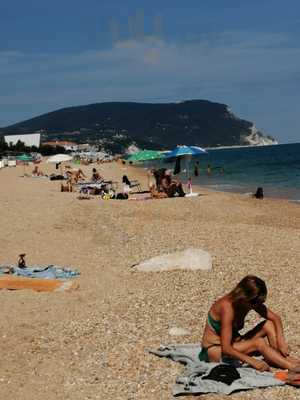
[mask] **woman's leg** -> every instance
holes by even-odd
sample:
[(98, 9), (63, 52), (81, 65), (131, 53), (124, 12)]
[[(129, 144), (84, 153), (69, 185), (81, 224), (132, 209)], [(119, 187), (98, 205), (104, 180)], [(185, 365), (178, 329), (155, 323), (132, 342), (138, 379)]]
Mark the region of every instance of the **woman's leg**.
[[(252, 339), (259, 338), (267, 338), (270, 346), (278, 351), (277, 343), (276, 330), (274, 325), (272, 321), (267, 320), (262, 322), (255, 327), (244, 335), (242, 336), (242, 340)], [(300, 359), (296, 357), (288, 356), (287, 355), (286, 359), (291, 362), (295, 364), (295, 363), (299, 365), (300, 363)]]
[(256, 326), (251, 330), (241, 337), (242, 340), (246, 340), (258, 338), (267, 338), (269, 343), (271, 347), (277, 349), (277, 343), (276, 332), (274, 324), (270, 321), (263, 321)]
[(283, 356), (277, 350), (273, 348), (265, 341), (263, 337), (255, 337), (248, 340), (244, 340), (234, 343), (234, 348), (239, 351), (243, 353), (251, 355), (253, 353), (258, 352), (263, 355), (265, 359), (270, 365), (278, 367), (284, 369), (290, 369), (295, 368), (299, 363), (291, 361), (289, 359)]
[[(264, 324), (262, 323), (242, 337), (242, 340), (236, 341), (232, 346), (239, 352), (250, 355), (257, 352), (262, 355), (269, 364), (284, 369), (292, 369), (299, 365), (299, 360), (283, 356), (276, 348), (271, 346), (271, 343), (276, 345), (276, 336), (274, 327), (270, 321), (266, 321)], [(208, 349), (209, 361), (219, 362), (222, 356), (221, 347), (215, 347)], [(264, 339), (268, 337), (268, 342)]]
[(209, 346), (209, 348), (207, 348), (207, 352), (208, 358), (210, 362), (221, 362), (222, 360), (222, 356), (221, 345), (215, 345), (213, 346)]

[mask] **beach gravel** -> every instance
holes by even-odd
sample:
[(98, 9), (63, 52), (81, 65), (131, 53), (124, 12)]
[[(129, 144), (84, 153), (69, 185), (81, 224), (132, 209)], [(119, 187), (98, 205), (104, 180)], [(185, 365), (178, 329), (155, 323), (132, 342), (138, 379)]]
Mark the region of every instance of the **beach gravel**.
[[(171, 387), (184, 367), (165, 359), (160, 359), (148, 353), (147, 348), (158, 348), (162, 344), (200, 342), (208, 308), (216, 298), (232, 288), (246, 274), (255, 274), (266, 280), (269, 292), (267, 304), (282, 316), (286, 337), (294, 354), (300, 355), (300, 339), (298, 317), (300, 306), (299, 270), (300, 260), (300, 206), (284, 200), (265, 199), (261, 201), (235, 194), (216, 193), (199, 187), (200, 197), (142, 201), (125, 201), (92, 199), (88, 201), (77, 200), (78, 193), (60, 193), (59, 182), (51, 182), (45, 178), (21, 178), (22, 167), (0, 170), (1, 191), (0, 196), (0, 264), (15, 263), (19, 254), (25, 251), (28, 264), (53, 264), (72, 267), (81, 271), (78, 290), (72, 292), (50, 293), (37, 293), (29, 291), (0, 291), (1, 311), (1, 341), (0, 384), (2, 398), (27, 400), (91, 399), (166, 400), (171, 398)], [(170, 252), (182, 251), (188, 248), (199, 248), (211, 254), (214, 268), (209, 271), (181, 271), (142, 273), (135, 271), (132, 266), (144, 260)], [(299, 390), (292, 387), (276, 387), (233, 394), (234, 399), (270, 398), (274, 400), (299, 398)], [(116, 163), (109, 163), (99, 166), (104, 177), (119, 181), (125, 172), (130, 178), (137, 177), (145, 188), (145, 171)], [(169, 331), (176, 326), (187, 332), (185, 336), (172, 336)], [(250, 313), (245, 324), (250, 327), (258, 318)], [(222, 399), (226, 396), (206, 395), (200, 399)], [(50, 172), (52, 166), (43, 163), (42, 167)], [(92, 166), (86, 166), (85, 171), (90, 174)]]

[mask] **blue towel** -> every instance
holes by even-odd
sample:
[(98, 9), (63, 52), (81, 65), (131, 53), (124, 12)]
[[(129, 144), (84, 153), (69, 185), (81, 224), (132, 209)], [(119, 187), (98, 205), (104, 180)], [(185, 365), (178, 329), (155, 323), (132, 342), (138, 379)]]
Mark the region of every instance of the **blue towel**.
[(53, 265), (49, 265), (47, 266), (35, 266), (23, 268), (20, 268), (16, 266), (0, 266), (0, 275), (10, 273), (11, 275), (43, 279), (68, 279), (73, 278), (81, 274), (76, 270), (72, 270), (68, 268), (65, 268)]

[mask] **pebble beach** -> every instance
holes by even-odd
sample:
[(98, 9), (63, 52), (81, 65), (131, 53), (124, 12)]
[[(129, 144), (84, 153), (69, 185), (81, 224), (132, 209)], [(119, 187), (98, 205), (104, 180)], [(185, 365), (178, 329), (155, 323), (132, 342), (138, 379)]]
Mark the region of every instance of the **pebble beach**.
[[(160, 359), (148, 353), (147, 348), (156, 349), (162, 344), (200, 342), (208, 310), (212, 302), (231, 288), (247, 274), (256, 274), (267, 282), (268, 291), (267, 305), (282, 316), (286, 339), (290, 345), (292, 354), (300, 356), (300, 335), (298, 317), (300, 306), (300, 205), (280, 199), (257, 200), (240, 194), (213, 192), (200, 186), (194, 188), (200, 197), (139, 201), (117, 200), (101, 200), (95, 196), (89, 200), (78, 200), (78, 193), (60, 193), (60, 183), (44, 178), (23, 177), (23, 167), (0, 169), (0, 264), (15, 264), (19, 254), (25, 252), (28, 265), (53, 264), (77, 269), (82, 273), (78, 279), (79, 289), (69, 292), (41, 293), (25, 290), (16, 291), (0, 290), (1, 312), (1, 333), (0, 390), (3, 398), (17, 400), (67, 400), (109, 400), (170, 400), (172, 386), (183, 367), (166, 359)], [(181, 271), (146, 273), (136, 272), (132, 266), (148, 258), (192, 247), (203, 249), (211, 254), (213, 262), (212, 271)], [(147, 189), (147, 176), (143, 169), (114, 162), (96, 166), (105, 178), (121, 182), (122, 175), (138, 179), (143, 188)], [(284, 386), (232, 394), (233, 399), (298, 399), (300, 391), (290, 386)], [(170, 328), (184, 328), (188, 334), (178, 337), (170, 335)], [(229, 396), (203, 395), (194, 399), (225, 399)], [(40, 168), (46, 173), (54, 172), (53, 166), (43, 163)], [(250, 314), (245, 328), (252, 326), (257, 317)], [(81, 167), (90, 177), (93, 165)]]

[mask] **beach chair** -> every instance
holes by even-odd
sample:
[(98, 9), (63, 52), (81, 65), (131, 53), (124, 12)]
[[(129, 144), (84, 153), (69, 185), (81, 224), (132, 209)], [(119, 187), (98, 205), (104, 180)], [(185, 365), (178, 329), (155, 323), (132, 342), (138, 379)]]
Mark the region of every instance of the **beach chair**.
[(130, 183), (130, 185), (129, 185), (131, 189), (133, 188), (137, 188), (138, 192), (139, 192), (143, 191), (141, 190), (141, 186), (138, 180), (131, 180)]
[(141, 186), (138, 180), (129, 180), (129, 178), (125, 175), (123, 175), (122, 182), (124, 184), (128, 186), (129, 186), (130, 189), (135, 188), (137, 188), (138, 192), (139, 192), (143, 191), (141, 190)]

